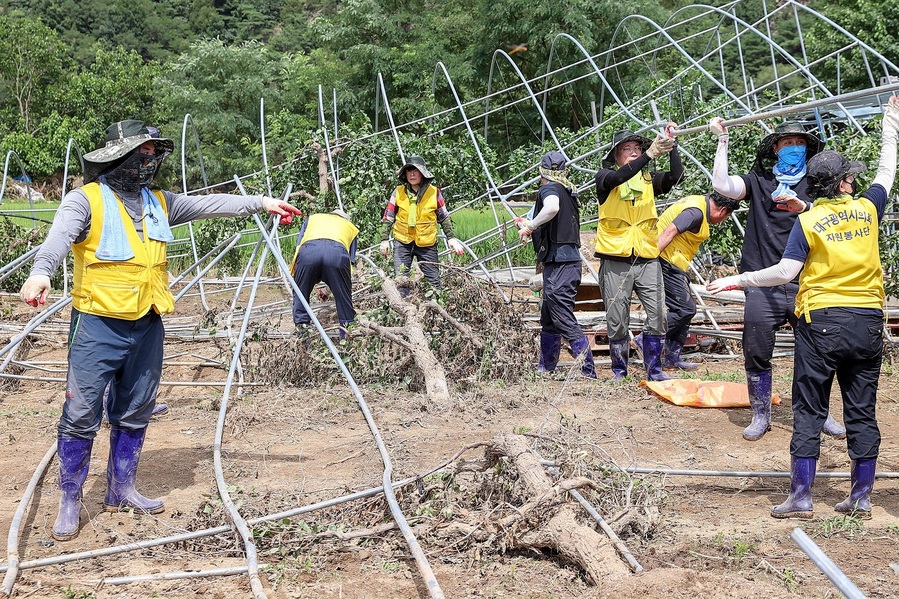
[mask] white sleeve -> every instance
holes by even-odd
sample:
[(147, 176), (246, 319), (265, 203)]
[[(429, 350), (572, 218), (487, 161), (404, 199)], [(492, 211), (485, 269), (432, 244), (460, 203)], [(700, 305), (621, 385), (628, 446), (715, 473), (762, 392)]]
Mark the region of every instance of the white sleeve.
[(785, 284), (793, 280), (797, 276), (804, 266), (804, 262), (787, 258), (783, 258), (779, 263), (770, 267), (757, 271), (742, 273), (740, 276), (740, 285), (743, 287), (770, 287)]
[(718, 137), (718, 145), (714, 161), (712, 177), (712, 184), (715, 191), (728, 198), (737, 199), (743, 199), (746, 194), (746, 189), (745, 184), (742, 178), (738, 176), (732, 176), (728, 174), (728, 135), (723, 135)]
[(884, 132), (878, 168), (873, 184), (881, 184), (889, 195), (895, 179), (896, 168), (897, 164), (897, 137), (899, 133), (893, 130)]
[(531, 227), (535, 229), (541, 225), (546, 223), (553, 219), (559, 211), (560, 198), (556, 195), (547, 195), (543, 201), (543, 206), (541, 210), (531, 221)]

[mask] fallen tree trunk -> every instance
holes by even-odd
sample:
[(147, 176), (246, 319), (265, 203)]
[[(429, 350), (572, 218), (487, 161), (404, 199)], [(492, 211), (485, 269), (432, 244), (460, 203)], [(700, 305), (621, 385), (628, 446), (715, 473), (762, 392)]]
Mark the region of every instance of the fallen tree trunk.
[[(579, 508), (573, 503), (567, 501), (567, 489), (586, 485), (582, 479), (564, 481), (555, 486), (536, 456), (531, 450), (525, 437), (511, 434), (502, 434), (494, 437), (491, 442), (492, 456), (506, 456), (515, 466), (528, 495), (532, 499), (528, 503), (530, 512), (536, 507), (536, 503), (546, 503), (548, 498), (557, 497), (565, 501), (552, 517), (538, 528), (512, 535), (512, 541), (517, 548), (549, 548), (555, 550), (567, 560), (581, 567), (592, 584), (597, 585), (610, 579), (628, 575), (629, 569), (619, 558), (611, 541), (589, 526), (580, 523), (577, 518)], [(518, 521), (523, 521), (527, 514), (522, 513)]]

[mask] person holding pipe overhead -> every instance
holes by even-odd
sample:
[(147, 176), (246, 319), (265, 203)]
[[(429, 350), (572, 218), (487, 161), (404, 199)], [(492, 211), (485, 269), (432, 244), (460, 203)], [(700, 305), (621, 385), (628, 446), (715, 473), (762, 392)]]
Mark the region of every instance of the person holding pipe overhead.
[(162, 316), (174, 311), (174, 299), (168, 288), (166, 244), (174, 238), (170, 227), (187, 221), (216, 217), (250, 215), (264, 210), (281, 216), (283, 222), (301, 212), (288, 203), (268, 197), (219, 194), (190, 196), (164, 191), (152, 185), (161, 164), (174, 149), (173, 141), (160, 135), (159, 130), (137, 120), (124, 120), (107, 127), (105, 146), (84, 155), (86, 185), (65, 194), (47, 237), (36, 256), (30, 274), (19, 293), (22, 300), (35, 307), (44, 304), (51, 287), (50, 277), (71, 248), (74, 254), (71, 325), (68, 340), (68, 367), (65, 397), (58, 426), (59, 512), (50, 534), (61, 542), (78, 536), (83, 486), (87, 477), (93, 443), (104, 413), (104, 393), (108, 390), (106, 411), (110, 425), (110, 446), (104, 504), (107, 511), (132, 511), (154, 514), (164, 511), (163, 501), (142, 496), (135, 487), (137, 468), (162, 373), (164, 331)]
[(812, 208), (799, 215), (791, 230), (782, 259), (771, 267), (709, 282), (709, 291), (782, 285), (800, 275), (795, 307), (797, 319), (792, 398), (794, 420), (791, 444), (791, 483), (788, 499), (771, 510), (774, 518), (813, 518), (812, 488), (820, 449), (820, 436), (827, 418), (832, 383), (836, 375), (841, 389), (851, 463), (851, 489), (848, 497), (834, 506), (836, 511), (866, 519), (871, 518), (871, 498), (881, 437), (876, 418), (877, 388), (882, 363), (885, 291), (879, 252), (879, 228), (896, 174), (899, 127), (899, 96), (892, 96), (885, 108), (882, 124), (882, 144), (878, 168), (871, 186), (857, 198), (857, 174), (865, 169), (864, 163), (851, 161), (835, 151), (824, 151), (809, 159), (807, 175), (815, 201)]
[[(739, 270), (745, 272), (768, 268), (779, 262), (798, 214), (811, 210), (812, 200), (807, 173), (807, 161), (824, 148), (820, 139), (797, 122), (783, 122), (759, 142), (753, 167), (747, 175), (728, 175), (728, 151), (729, 135), (721, 117), (714, 117), (709, 124), (709, 130), (719, 138), (713, 169), (713, 189), (724, 197), (748, 201), (749, 207)], [(796, 281), (790, 280), (780, 285), (768, 287), (752, 287), (746, 290), (742, 343), (749, 398), (753, 414), (751, 422), (743, 431), (743, 438), (750, 441), (760, 440), (771, 429), (772, 365), (776, 330), (788, 322), (796, 329), (797, 319), (793, 311), (799, 286)], [(823, 429), (825, 433), (836, 438), (845, 438), (846, 430), (829, 414)]]

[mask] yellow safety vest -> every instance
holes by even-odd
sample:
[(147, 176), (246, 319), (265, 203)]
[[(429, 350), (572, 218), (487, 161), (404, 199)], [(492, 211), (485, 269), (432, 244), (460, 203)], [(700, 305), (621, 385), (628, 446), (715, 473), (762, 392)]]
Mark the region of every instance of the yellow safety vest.
[(657, 230), (660, 235), (683, 211), (692, 208), (697, 208), (702, 212), (703, 220), (699, 232), (695, 233), (688, 231), (678, 233), (660, 254), (661, 258), (685, 272), (689, 269), (689, 264), (698, 250), (702, 242), (709, 238), (710, 233), (708, 215), (708, 201), (704, 195), (691, 195), (683, 198), (665, 210), (659, 218)]
[(300, 247), (307, 242), (316, 239), (325, 239), (339, 242), (349, 251), (353, 241), (357, 237), (359, 230), (353, 223), (337, 215), (328, 213), (320, 213), (309, 216), (301, 241), (296, 247), (291, 266), (291, 274), (295, 273), (296, 263)]
[(658, 215), (655, 203), (652, 181), (649, 173), (643, 173), (644, 181), (644, 193), (638, 201), (622, 201), (620, 195), (621, 185), (612, 190), (606, 200), (599, 208), (599, 219), (595, 247), (596, 252), (603, 255), (625, 257), (636, 256), (650, 259), (659, 257), (657, 224)]
[(433, 185), (429, 185), (423, 196), (417, 203), (415, 226), (411, 227), (407, 224), (411, 203), (404, 184), (397, 187), (395, 197), (397, 213), (393, 228), (393, 235), (396, 240), (407, 244), (413, 242), (420, 247), (427, 247), (435, 245), (437, 240), (437, 213), (438, 205), (437, 198), (438, 190)]
[(812, 209), (799, 215), (802, 228), (810, 249), (800, 279), (800, 287), (796, 299), (796, 316), (806, 315), (806, 320), (810, 321), (809, 312), (828, 307), (850, 307), (882, 309), (885, 296), (882, 270), (878, 245), (879, 235), (877, 209), (871, 201), (863, 197), (856, 200), (845, 194), (840, 201), (816, 203)]
[[(122, 202), (117, 202), (120, 218), (134, 257), (123, 261), (99, 260), (95, 254), (100, 242), (104, 219), (104, 203), (99, 183), (90, 183), (82, 188), (89, 202), (91, 211), (91, 222), (89, 234), (85, 240), (73, 245), (74, 261), (73, 286), (72, 293), (73, 307), (84, 313), (127, 320), (136, 320), (148, 313), (152, 307), (159, 314), (171, 313), (174, 309), (174, 299), (168, 287), (166, 243), (150, 239), (144, 231), (144, 241), (138, 235), (132, 219), (127, 213)], [(155, 194), (168, 218), (168, 210), (163, 193), (155, 189)]]

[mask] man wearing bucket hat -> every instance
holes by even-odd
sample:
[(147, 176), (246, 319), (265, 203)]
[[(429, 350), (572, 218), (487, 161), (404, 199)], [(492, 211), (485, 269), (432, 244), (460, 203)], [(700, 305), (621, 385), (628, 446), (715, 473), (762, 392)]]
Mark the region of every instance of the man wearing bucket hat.
[(700, 364), (684, 361), (680, 356), (688, 336), (690, 323), (697, 311), (690, 288), (689, 265), (701, 245), (710, 236), (710, 225), (716, 225), (727, 219), (739, 206), (739, 201), (723, 197), (715, 191), (707, 195), (692, 195), (683, 198), (665, 210), (658, 222), (660, 261), (664, 284), (665, 303), (667, 310), (667, 330), (663, 355), (663, 366), (685, 370), (696, 370)]
[[(328, 213), (313, 214), (304, 222), (299, 235), (291, 271), (301, 292), (308, 299), (315, 285), (320, 282), (327, 284), (334, 296), (340, 327), (340, 338), (345, 337), (346, 327), (356, 318), (352, 300), (351, 264), (355, 261), (359, 229), (352, 223), (348, 215), (340, 208)], [(295, 294), (293, 302), (293, 315), (296, 326), (304, 326), (311, 323), (311, 318), (299, 298)]]
[(567, 339), (575, 357), (584, 360), (580, 370), (584, 377), (596, 379), (591, 344), (574, 316), (575, 298), (581, 279), (580, 220), (577, 189), (568, 179), (567, 161), (561, 152), (552, 151), (542, 156), (539, 168), (541, 182), (532, 220), (522, 219), (518, 224), (520, 237), (525, 243), (533, 238), (537, 263), (543, 265), (543, 293), (540, 318), (541, 329), (538, 371), (551, 373), (558, 364), (562, 338)]
[(150, 188), (159, 166), (174, 149), (174, 143), (140, 121), (128, 120), (112, 124), (106, 131), (106, 146), (84, 155), (86, 185), (65, 195), (19, 296), (33, 307), (44, 303), (50, 288), (50, 277), (71, 248), (74, 253), (71, 324), (66, 392), (58, 427), (58, 444), (60, 504), (51, 535), (58, 540), (70, 540), (78, 535), (82, 488), (87, 475), (93, 443), (104, 411), (104, 394), (109, 386), (106, 410), (110, 426), (110, 448), (107, 472), (106, 511), (163, 512), (164, 502), (143, 497), (135, 488), (136, 472), (148, 424), (154, 408), (162, 369), (164, 330), (161, 316), (174, 310), (174, 299), (168, 288), (166, 242), (174, 240), (170, 226), (196, 219), (254, 214), (263, 210), (286, 217), (300, 212), (287, 203), (263, 196), (214, 195), (188, 196)]
[(425, 277), (434, 288), (441, 288), (438, 264), (437, 229), (438, 223), (448, 240), (449, 249), (460, 256), (464, 251), (463, 245), (454, 236), (452, 222), (440, 189), (432, 184), (434, 178), (421, 157), (412, 156), (399, 170), (396, 175), (401, 182), (393, 191), (384, 213), (380, 249), (381, 254), (386, 258), (391, 250), (389, 239), (392, 230), (394, 241), (394, 264), (395, 274), (408, 273), (415, 258)]
[[(783, 122), (761, 141), (757, 150), (755, 164), (749, 173), (739, 176), (728, 175), (728, 133), (719, 116), (710, 120), (709, 129), (719, 137), (713, 170), (713, 189), (725, 197), (749, 201), (749, 206), (739, 271), (744, 272), (766, 268), (778, 263), (798, 214), (806, 211), (812, 207), (807, 176), (807, 161), (822, 149), (823, 145), (815, 134), (806, 131), (799, 122)], [(757, 441), (771, 428), (772, 364), (776, 330), (788, 322), (795, 328), (797, 319), (793, 311), (798, 285), (794, 280), (779, 286), (746, 289), (742, 343), (749, 398), (753, 414), (751, 423), (743, 430), (743, 439)], [(845, 438), (845, 429), (829, 415), (823, 432), (838, 438)]]
[[(664, 288), (659, 260), (656, 197), (670, 191), (683, 175), (683, 168), (674, 138), (669, 135), (658, 135), (654, 141), (625, 129), (614, 134), (611, 147), (603, 161), (604, 167), (597, 172), (595, 180), (599, 206), (599, 219), (595, 244), (595, 255), (601, 259), (599, 274), (606, 315), (612, 369), (615, 382), (626, 377), (629, 350), (630, 298), (635, 291), (647, 314), (643, 333), (640, 338), (648, 380), (655, 381), (667, 380), (661, 361), (666, 325), (664, 309)], [(670, 153), (670, 170), (665, 172), (647, 171), (649, 161)], [(667, 132), (677, 127), (674, 122), (667, 124)]]
[(708, 287), (711, 292), (743, 287), (780, 285), (801, 273), (795, 311), (797, 318), (792, 397), (794, 420), (791, 444), (791, 484), (788, 499), (771, 510), (775, 518), (813, 518), (812, 488), (820, 449), (820, 435), (828, 415), (829, 399), (834, 376), (838, 379), (842, 395), (851, 464), (851, 488), (848, 498), (835, 506), (836, 512), (853, 514), (863, 519), (871, 517), (870, 493), (873, 487), (881, 437), (876, 418), (876, 396), (882, 360), (885, 292), (878, 246), (879, 230), (896, 173), (899, 130), (899, 96), (892, 96), (885, 108), (882, 124), (882, 145), (878, 168), (872, 185), (855, 200), (857, 184), (855, 174), (864, 170), (864, 163), (850, 161), (836, 151), (823, 151), (808, 160), (808, 176), (815, 199), (814, 207), (797, 217), (781, 261), (772, 267), (711, 282)]

